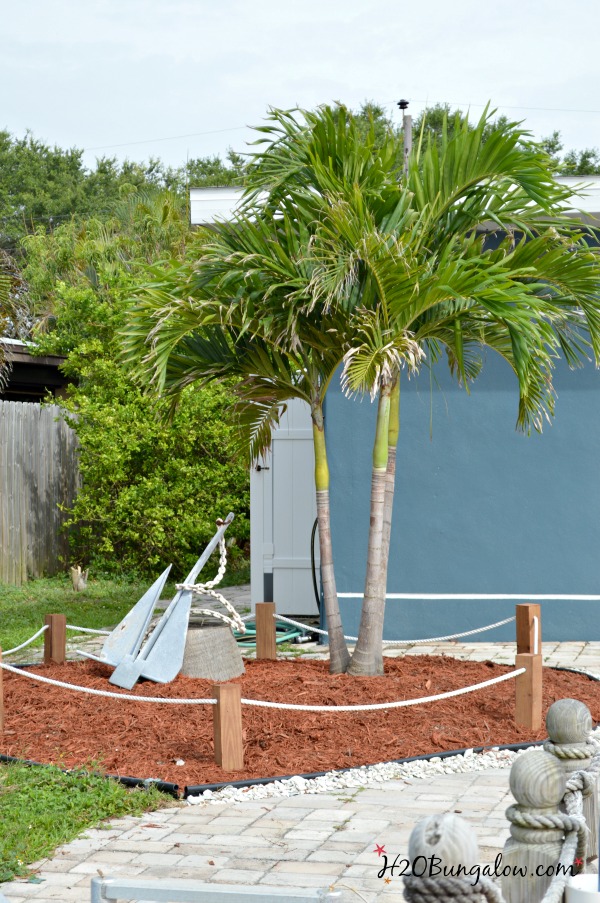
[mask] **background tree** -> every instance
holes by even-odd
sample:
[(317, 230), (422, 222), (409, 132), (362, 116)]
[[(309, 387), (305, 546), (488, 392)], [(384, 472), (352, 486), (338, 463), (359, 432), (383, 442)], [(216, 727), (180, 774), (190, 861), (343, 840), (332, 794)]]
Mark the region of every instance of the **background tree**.
[(184, 200), (169, 192), (155, 193), (125, 199), (109, 220), (90, 219), (80, 224), (73, 220), (48, 233), (42, 227), (25, 239), (26, 265), (23, 271), (28, 283), (31, 310), (35, 312), (37, 326), (34, 333), (38, 353), (66, 355), (63, 371), (74, 380), (67, 398), (62, 401), (69, 423), (78, 434), (82, 486), (69, 514), (70, 544), (73, 557), (99, 570), (150, 575), (167, 562), (173, 562), (178, 573), (185, 573), (214, 532), (214, 519), (233, 509), (237, 515), (231, 530), (233, 570), (245, 563), (249, 530), (248, 472), (242, 458), (236, 458), (235, 436), (225, 414), (233, 402), (228, 386), (185, 392), (172, 424), (166, 424), (162, 415), (168, 405), (143, 396), (119, 361), (118, 333), (123, 325), (127, 298), (145, 265), (163, 255), (179, 259), (184, 254), (188, 228)]

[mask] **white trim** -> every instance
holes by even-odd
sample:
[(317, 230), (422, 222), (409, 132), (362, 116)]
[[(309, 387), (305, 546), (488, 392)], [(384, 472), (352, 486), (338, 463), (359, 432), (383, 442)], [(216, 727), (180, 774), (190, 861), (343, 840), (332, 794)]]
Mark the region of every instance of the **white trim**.
[[(600, 595), (533, 594), (487, 594), (453, 593), (449, 594), (439, 593), (386, 593), (386, 599), (405, 600), (501, 600), (542, 601), (546, 600), (569, 601), (600, 601)], [(339, 598), (355, 598), (360, 599), (364, 598), (364, 593), (341, 593), (337, 594)]]

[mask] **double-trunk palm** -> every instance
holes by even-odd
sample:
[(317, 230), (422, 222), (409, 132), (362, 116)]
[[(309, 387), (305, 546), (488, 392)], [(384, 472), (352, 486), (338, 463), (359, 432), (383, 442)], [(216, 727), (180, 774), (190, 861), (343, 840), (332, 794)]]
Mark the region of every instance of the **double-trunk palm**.
[[(360, 131), (344, 108), (323, 108), (303, 118), (275, 110), (263, 132), (266, 144), (251, 162), (245, 206), (230, 224), (219, 224), (190, 261), (185, 275), (173, 271), (168, 288), (160, 288), (161, 273), (137, 301), (127, 339), (131, 357), (145, 358), (146, 377), (172, 393), (193, 380), (238, 378), (242, 418), (257, 448), (268, 442), (269, 432), (287, 398), (301, 397), (310, 405), (313, 423), (322, 574), (333, 670), (368, 675), (383, 672), (382, 644), (399, 421), (398, 412), (401, 379), (445, 355), (456, 377), (465, 384), (480, 372), (482, 346), (491, 347), (508, 361), (516, 374), (519, 393), (518, 426), (538, 428), (553, 411), (552, 371), (554, 358), (561, 352), (573, 366), (591, 350), (598, 357), (600, 338), (599, 266), (575, 224), (561, 211), (569, 192), (554, 181), (543, 155), (516, 124), (489, 131), (487, 115), (473, 127), (457, 124), (450, 139), (445, 129), (440, 144), (416, 145), (406, 178), (397, 169), (402, 156), (397, 136), (390, 134), (382, 143)], [(329, 521), (329, 487), (323, 407), (326, 391), (341, 363), (343, 384), (348, 393), (369, 393), (378, 407), (373, 448), (370, 522), (365, 587), (358, 642), (350, 660), (342, 635), (335, 583)], [(217, 344), (210, 338), (209, 329), (226, 332), (227, 360), (209, 364)]]

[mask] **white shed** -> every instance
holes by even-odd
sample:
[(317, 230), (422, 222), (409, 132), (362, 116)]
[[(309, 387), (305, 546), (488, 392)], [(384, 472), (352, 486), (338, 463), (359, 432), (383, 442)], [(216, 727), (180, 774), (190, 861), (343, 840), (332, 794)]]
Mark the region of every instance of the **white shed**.
[[(279, 613), (289, 615), (316, 615), (318, 611), (313, 585), (311, 561), (311, 533), (317, 515), (314, 486), (314, 457), (309, 406), (298, 400), (292, 400), (273, 436), (271, 450), (267, 458), (251, 469), (250, 488), (251, 553), (251, 605), (264, 601), (275, 601)], [(190, 193), (191, 225), (208, 225), (219, 219), (226, 219), (231, 216), (242, 196), (242, 188), (191, 188)], [(315, 567), (318, 588), (320, 586), (318, 546), (315, 542)]]

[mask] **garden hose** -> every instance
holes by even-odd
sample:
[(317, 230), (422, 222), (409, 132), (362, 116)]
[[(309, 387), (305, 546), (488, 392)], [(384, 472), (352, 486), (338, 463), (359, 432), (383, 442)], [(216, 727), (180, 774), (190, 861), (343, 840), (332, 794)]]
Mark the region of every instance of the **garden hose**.
[[(248, 621), (246, 624), (246, 630), (244, 634), (238, 631), (233, 631), (234, 638), (236, 639), (238, 646), (245, 648), (256, 648), (256, 626), (255, 621)], [(276, 643), (279, 644), (292, 641), (298, 637), (305, 635), (304, 631), (276, 621)]]

